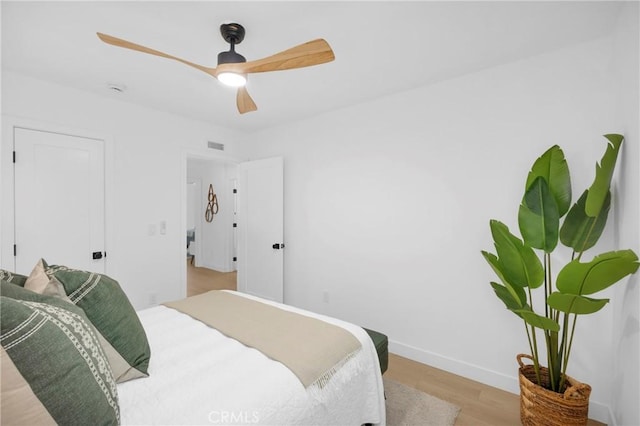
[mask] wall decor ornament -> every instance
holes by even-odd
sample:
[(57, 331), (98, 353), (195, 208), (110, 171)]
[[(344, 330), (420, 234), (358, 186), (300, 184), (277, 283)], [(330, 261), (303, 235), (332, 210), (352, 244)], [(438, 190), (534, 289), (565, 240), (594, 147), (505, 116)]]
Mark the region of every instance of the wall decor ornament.
[(214, 215), (218, 213), (219, 206), (218, 205), (217, 195), (215, 194), (212, 183), (211, 185), (210, 183), (208, 193), (208, 202), (207, 207), (205, 213), (205, 218), (207, 222), (212, 222)]

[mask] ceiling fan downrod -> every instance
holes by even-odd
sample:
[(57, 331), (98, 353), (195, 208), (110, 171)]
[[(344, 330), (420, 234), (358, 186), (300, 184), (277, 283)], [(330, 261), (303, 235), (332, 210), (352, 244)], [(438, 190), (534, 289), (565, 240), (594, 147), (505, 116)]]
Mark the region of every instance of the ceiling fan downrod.
[(235, 23), (230, 23), (220, 25), (220, 31), (224, 40), (230, 44), (230, 48), (229, 51), (221, 52), (218, 55), (218, 65), (230, 63), (242, 63), (246, 62), (246, 58), (235, 51), (235, 45), (239, 44), (243, 41), (245, 34), (245, 30), (242, 25)]

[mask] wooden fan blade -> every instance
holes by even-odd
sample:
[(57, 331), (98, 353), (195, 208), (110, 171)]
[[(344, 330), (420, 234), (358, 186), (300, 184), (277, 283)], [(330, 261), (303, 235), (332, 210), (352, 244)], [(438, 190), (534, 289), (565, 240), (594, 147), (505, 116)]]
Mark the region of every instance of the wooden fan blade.
[(316, 39), (262, 59), (243, 63), (231, 64), (225, 64), (225, 70), (227, 66), (243, 73), (257, 73), (261, 72), (285, 70), (312, 66), (332, 61), (335, 59), (334, 53), (328, 43), (323, 39)]
[(161, 57), (178, 61), (192, 67), (202, 71), (214, 77), (217, 77), (216, 68), (207, 67), (182, 59), (156, 50), (105, 34), (97, 32), (97, 36), (104, 42), (119, 47), (125, 48)]
[(237, 93), (237, 99), (236, 97), (238, 111), (242, 114), (249, 112), (256, 111), (257, 107), (255, 103), (251, 97), (248, 93), (247, 88), (243, 86), (238, 88)]

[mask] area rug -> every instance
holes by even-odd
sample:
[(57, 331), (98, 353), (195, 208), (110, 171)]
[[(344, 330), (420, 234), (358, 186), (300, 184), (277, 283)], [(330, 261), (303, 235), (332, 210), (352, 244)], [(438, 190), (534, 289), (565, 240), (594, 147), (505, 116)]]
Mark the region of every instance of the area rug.
[(414, 426), (418, 425), (449, 426), (454, 425), (456, 418), (460, 411), (460, 408), (450, 403), (410, 387), (404, 385), (389, 379), (383, 379), (386, 398), (386, 417), (388, 426)]

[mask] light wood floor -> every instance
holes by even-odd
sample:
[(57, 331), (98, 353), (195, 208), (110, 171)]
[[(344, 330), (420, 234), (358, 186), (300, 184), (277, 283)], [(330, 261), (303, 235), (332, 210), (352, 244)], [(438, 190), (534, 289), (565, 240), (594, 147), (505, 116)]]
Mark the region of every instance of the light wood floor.
[[(461, 407), (461, 411), (456, 421), (456, 425), (491, 426), (511, 426), (520, 424), (519, 409), (519, 396), (439, 369), (390, 353), (389, 360), (389, 367), (386, 373), (385, 377), (396, 381), (447, 401)], [(197, 268), (188, 263), (187, 294), (194, 295), (216, 289), (227, 289), (236, 290), (236, 272), (223, 273), (203, 268)], [(590, 420), (588, 426), (602, 425), (602, 423)]]
[[(461, 407), (461, 411), (456, 421), (456, 425), (493, 426), (508, 426), (520, 424), (519, 405), (519, 396), (439, 369), (390, 353), (389, 367), (385, 377), (412, 387)], [(590, 419), (587, 425), (595, 426), (604, 424)]]
[(187, 260), (187, 296), (191, 296), (203, 293), (212, 290), (237, 290), (237, 271), (225, 273), (205, 268), (197, 267), (193, 266), (189, 260)]

